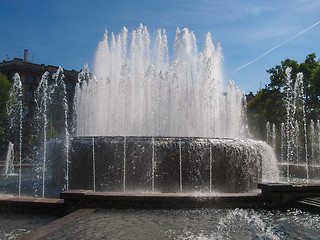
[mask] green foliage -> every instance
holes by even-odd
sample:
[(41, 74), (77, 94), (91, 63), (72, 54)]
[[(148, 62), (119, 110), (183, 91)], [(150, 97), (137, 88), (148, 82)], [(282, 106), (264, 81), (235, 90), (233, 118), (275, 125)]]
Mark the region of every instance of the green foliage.
[(0, 72), (0, 140), (2, 140), (5, 128), (6, 128), (7, 120), (6, 104), (8, 100), (9, 96), (10, 88), (11, 88), (11, 84), (5, 75)]
[(292, 75), (295, 79), (296, 74), (298, 73), (299, 65), (296, 61), (288, 59), (281, 61), (281, 65), (276, 65), (275, 67), (268, 70), (266, 71), (271, 75), (270, 78), (271, 81), (267, 88), (270, 89), (276, 89), (281, 90), (285, 85), (285, 72), (286, 68), (291, 67), (292, 69)]
[(302, 72), (303, 74), (304, 96), (306, 107), (306, 115), (309, 123), (310, 119), (320, 119), (320, 61), (316, 59), (316, 54), (312, 53), (307, 56), (304, 62), (299, 64), (297, 61), (289, 59), (282, 60), (280, 65), (276, 65), (275, 67), (266, 71), (270, 74), (270, 83), (260, 90), (258, 92), (254, 98), (248, 104), (248, 117), (252, 132), (258, 138), (265, 135), (265, 130), (266, 122), (275, 123), (278, 127), (283, 122), (285, 122), (286, 116), (285, 105), (283, 100), (285, 95), (284, 90), (286, 79), (285, 71), (288, 66), (292, 68), (291, 76), (293, 84), (295, 83), (297, 73)]
[(249, 123), (252, 132), (256, 138), (263, 138), (265, 134), (265, 130), (266, 122), (271, 122), (276, 124), (280, 124), (284, 121), (285, 111), (284, 106), (282, 100), (282, 92), (278, 89), (269, 89), (265, 88), (260, 90), (256, 95), (248, 104), (248, 117)]

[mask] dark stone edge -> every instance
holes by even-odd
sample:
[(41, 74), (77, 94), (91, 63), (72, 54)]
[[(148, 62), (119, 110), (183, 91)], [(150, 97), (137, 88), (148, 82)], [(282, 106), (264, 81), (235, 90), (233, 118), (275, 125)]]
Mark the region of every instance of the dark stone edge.
[(281, 207), (294, 207), (299, 206), (302, 204), (295, 205), (296, 200), (315, 197), (320, 197), (320, 184), (311, 184), (307, 183), (303, 184), (302, 183), (298, 184), (293, 183), (293, 184), (269, 183), (259, 183), (258, 188), (262, 190), (262, 195), (266, 198), (268, 202), (268, 206), (272, 208)]
[(1, 212), (44, 214), (58, 216), (60, 217), (73, 212), (79, 209), (88, 208), (100, 208), (117, 209), (121, 208), (142, 209), (179, 209), (202, 208), (212, 208), (216, 207), (221, 208), (266, 208), (289, 207), (296, 205), (301, 205), (304, 201), (296, 202), (305, 198), (320, 197), (320, 185), (306, 184), (291, 184), (269, 183), (259, 183), (257, 188), (261, 189), (261, 194), (257, 192), (253, 193), (227, 194), (202, 194), (198, 195), (183, 193), (130, 193), (126, 192), (122, 193), (94, 192), (91, 190), (70, 190), (61, 192), (60, 199), (32, 198), (26, 197), (4, 196), (0, 197), (0, 210)]
[(202, 195), (200, 196), (184, 194), (137, 194), (119, 193), (83, 192), (82, 195), (78, 194), (78, 199), (76, 199), (72, 192), (66, 191), (61, 193), (61, 198), (63, 198), (66, 205), (74, 207), (77, 205), (86, 208), (105, 208), (112, 209), (110, 208), (121, 209), (125, 208), (138, 209), (176, 209), (199, 208), (226, 207), (225, 208), (237, 207), (246, 208), (262, 207), (266, 204), (264, 197), (259, 194), (227, 194), (222, 196), (208, 195)]
[(66, 211), (65, 210), (64, 200), (62, 199), (37, 198), (25, 197), (10, 197), (0, 197), (0, 212), (17, 213), (25, 213), (38, 214), (51, 215), (60, 217), (65, 215)]

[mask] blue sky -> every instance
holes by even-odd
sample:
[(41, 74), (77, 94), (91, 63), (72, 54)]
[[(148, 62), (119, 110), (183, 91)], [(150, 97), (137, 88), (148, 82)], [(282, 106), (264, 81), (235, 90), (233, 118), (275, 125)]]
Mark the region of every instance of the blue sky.
[(188, 28), (194, 32), (196, 36), (199, 50), (201, 50), (206, 32), (211, 32), (214, 44), (221, 43), (224, 60), (223, 65), (225, 80), (234, 80), (237, 86), (248, 94), (251, 90), (255, 93), (262, 87), (269, 83), (269, 75), (265, 72), (287, 58), (302, 62), (308, 54), (315, 52), (320, 58), (320, 24), (314, 27), (269, 53), (255, 62), (235, 72), (235, 70), (260, 56), (269, 50), (291, 38), (316, 23), (320, 21), (320, 0), (168, 0), (94, 0), (90, 1), (74, 0), (0, 0), (1, 31), (0, 44), (0, 61), (18, 57), (22, 58), (24, 49), (29, 49), (29, 60), (41, 64), (60, 66), (66, 69), (80, 70), (86, 62), (92, 68), (95, 52), (98, 44), (103, 38), (105, 29), (118, 35), (124, 25), (130, 31), (137, 28), (140, 23), (148, 27), (149, 32), (153, 33), (159, 28), (166, 28), (169, 50), (173, 49), (176, 28)]

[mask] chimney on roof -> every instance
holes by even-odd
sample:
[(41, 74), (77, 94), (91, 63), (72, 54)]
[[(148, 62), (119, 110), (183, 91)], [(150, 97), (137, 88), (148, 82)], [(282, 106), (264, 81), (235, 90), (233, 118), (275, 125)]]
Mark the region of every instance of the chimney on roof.
[(27, 62), (28, 60), (28, 51), (26, 48), (24, 51), (24, 62)]

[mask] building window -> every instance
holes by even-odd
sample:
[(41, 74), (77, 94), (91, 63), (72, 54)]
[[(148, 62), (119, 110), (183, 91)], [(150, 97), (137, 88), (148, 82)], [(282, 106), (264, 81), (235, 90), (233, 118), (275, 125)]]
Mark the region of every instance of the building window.
[(33, 100), (34, 98), (34, 90), (31, 86), (28, 90), (27, 96), (28, 94), (28, 99)]
[(28, 75), (27, 81), (30, 83), (35, 83), (35, 77), (32, 75)]

